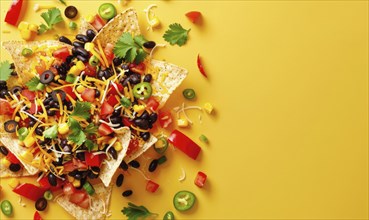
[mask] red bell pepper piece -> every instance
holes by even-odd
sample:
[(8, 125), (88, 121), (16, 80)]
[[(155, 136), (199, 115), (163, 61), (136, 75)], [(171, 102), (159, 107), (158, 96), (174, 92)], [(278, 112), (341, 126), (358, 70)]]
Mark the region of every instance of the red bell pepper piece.
[(89, 152), (85, 152), (85, 161), (88, 166), (95, 166), (100, 167), (100, 166), (102, 162), (102, 160), (101, 155), (94, 155), (93, 153)]
[(196, 177), (194, 182), (195, 184), (196, 185), (201, 188), (203, 187), (206, 181), (207, 177), (208, 176), (204, 173), (200, 171), (199, 171)]
[(146, 108), (147, 108), (152, 111), (156, 111), (158, 108), (160, 103), (152, 96), (148, 99), (148, 100), (146, 104)]
[(159, 111), (158, 118), (159, 123), (162, 128), (167, 128), (171, 124), (173, 120), (172, 121), (172, 116), (170, 111)]
[(35, 211), (33, 219), (36, 220), (42, 220), (42, 218), (39, 213), (38, 211)]
[(151, 180), (149, 180), (146, 185), (146, 190), (153, 193), (157, 191), (156, 190), (159, 188), (159, 184), (158, 184)]
[(4, 21), (9, 24), (15, 26), (17, 26), (17, 23), (20, 15), (23, 2), (23, 0), (13, 0), (12, 5), (11, 4), (10, 8), (7, 13)]
[(197, 64), (198, 68), (201, 73), (201, 74), (207, 78), (207, 75), (202, 64), (199, 54), (197, 57)]
[(18, 158), (11, 152), (9, 151), (7, 156), (5, 157), (13, 164), (19, 164), (20, 162)]
[(201, 16), (201, 12), (195, 11), (192, 11), (188, 12), (185, 14), (188, 19), (193, 23), (196, 23), (198, 20), (199, 22), (199, 20)]
[(181, 132), (177, 130), (174, 130), (171, 134), (168, 139), (169, 142), (186, 154), (186, 155), (195, 160), (199, 154), (201, 150), (201, 148), (193, 141)]
[(63, 182), (61, 179), (57, 178), (57, 185), (55, 186), (51, 186), (48, 180), (47, 176), (46, 176), (42, 178), (38, 181), (40, 185), (42, 188), (49, 189), (54, 192), (54, 191), (58, 191), (57, 190), (61, 189)]
[(28, 183), (24, 183), (17, 186), (17, 187), (13, 189), (13, 193), (14, 192), (24, 197), (32, 200), (35, 201), (42, 197), (47, 189), (48, 188), (39, 187), (35, 185)]

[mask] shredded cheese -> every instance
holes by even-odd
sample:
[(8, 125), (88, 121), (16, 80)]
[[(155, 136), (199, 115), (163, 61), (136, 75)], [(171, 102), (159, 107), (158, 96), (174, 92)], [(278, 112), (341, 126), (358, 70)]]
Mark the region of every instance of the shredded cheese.
[(152, 180), (146, 176), (141, 170), (133, 167), (131, 167), (132, 169), (139, 173), (143, 176), (145, 180)]
[(109, 65), (106, 57), (101, 44), (100, 40), (98, 38), (97, 42), (100, 53), (101, 54), (103, 59), (105, 63), (105, 66), (108, 67)]
[(153, 47), (155, 48), (151, 48), (153, 49), (150, 51), (149, 57), (151, 58), (155, 49), (158, 47), (166, 47), (166, 44), (157, 44)]
[(19, 196), (18, 203), (20, 205), (23, 207), (27, 206), (26, 205), (26, 204), (22, 202), (22, 198), (23, 197)]
[(186, 176), (185, 170), (182, 168), (181, 169), (182, 172), (181, 175), (178, 180), (181, 182), (185, 180)]
[(152, 24), (152, 19), (150, 19), (150, 12), (154, 18), (155, 14), (152, 12), (152, 8), (157, 7), (157, 5), (156, 4), (153, 4), (149, 5), (146, 9), (142, 10), (145, 12), (147, 23), (148, 21), (149, 27), (147, 27), (147, 30), (151, 30), (153, 29)]
[(100, 103), (101, 105), (103, 103), (105, 98), (107, 94), (107, 91), (109, 87), (110, 83), (109, 79), (106, 85), (106, 88), (105, 89), (102, 97)]

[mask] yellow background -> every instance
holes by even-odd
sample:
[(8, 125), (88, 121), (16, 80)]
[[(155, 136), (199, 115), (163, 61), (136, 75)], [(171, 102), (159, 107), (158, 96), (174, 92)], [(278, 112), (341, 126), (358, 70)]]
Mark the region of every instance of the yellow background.
[[(199, 143), (203, 150), (198, 161), (193, 161), (180, 152), (170, 149), (168, 153), (169, 162), (152, 176), (161, 186), (157, 193), (151, 194), (144, 190), (145, 180), (132, 170), (132, 176), (126, 176), (122, 188), (114, 188), (111, 205), (112, 219), (124, 218), (120, 211), (129, 201), (144, 205), (152, 211), (160, 214), (159, 219), (168, 210), (172, 210), (177, 219), (340, 219), (368, 219), (368, 1), (149, 1), (131, 0), (128, 5), (137, 8), (142, 32), (148, 38), (163, 44), (162, 35), (170, 23), (179, 22), (186, 28), (191, 28), (188, 43), (184, 47), (172, 46), (158, 50), (154, 56), (187, 68), (190, 74), (165, 106), (171, 108), (184, 102), (180, 92), (189, 87), (196, 89), (197, 101), (184, 101), (188, 105), (200, 105), (208, 101), (214, 104), (216, 111), (214, 115), (203, 114), (203, 123), (199, 123), (197, 110), (189, 113), (195, 123), (192, 127), (181, 130)], [(173, 194), (182, 189), (193, 191), (197, 195), (198, 201), (194, 209), (187, 213), (175, 212), (172, 202)], [(23, 208), (17, 204), (18, 197), (11, 192), (4, 179), (0, 181), (4, 189), (0, 194), (0, 200), (9, 199), (14, 204), (14, 218), (31, 218), (34, 212), (33, 203), (26, 201), (27, 207)], [(162, 28), (147, 33), (143, 9), (155, 2), (159, 7), (154, 11), (162, 22)], [(69, 4), (77, 6), (81, 15), (95, 13), (102, 1), (74, 1), (66, 0)], [(46, 218), (69, 218), (71, 217), (54, 203), (41, 215)], [(203, 24), (194, 26), (183, 15), (191, 9), (203, 12)], [(29, 1), (22, 20), (40, 23), (42, 18), (31, 10), (35, 1)], [(198, 170), (208, 173), (208, 181), (205, 188), (199, 189), (192, 183)], [(11, 34), (1, 33), (1, 41), (19, 38), (19, 32), (2, 22), (1, 30), (10, 30)], [(196, 57), (200, 53), (210, 79), (203, 78), (196, 68)], [(1, 22), (11, 1), (1, 0)], [(125, 199), (119, 194), (131, 187), (135, 194)], [(206, 145), (197, 140), (200, 134), (205, 134), (210, 140), (210, 144)], [(178, 180), (183, 166), (188, 178), (181, 184)], [(64, 11), (64, 6), (55, 1), (36, 1), (43, 4), (53, 2)], [(8, 55), (1, 49), (1, 60), (9, 59)], [(128, 6), (119, 6), (117, 1), (112, 1), (120, 11)]]

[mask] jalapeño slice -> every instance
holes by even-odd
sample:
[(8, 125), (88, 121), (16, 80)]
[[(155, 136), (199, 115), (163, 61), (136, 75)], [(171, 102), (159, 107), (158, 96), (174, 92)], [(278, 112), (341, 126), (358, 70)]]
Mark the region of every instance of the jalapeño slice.
[(196, 199), (195, 195), (191, 192), (184, 190), (176, 193), (173, 200), (174, 207), (179, 211), (184, 211), (188, 210), (192, 208), (196, 200)]
[(98, 10), (100, 16), (104, 19), (109, 20), (116, 16), (116, 9), (114, 5), (110, 3), (105, 3), (101, 5)]
[(152, 88), (150, 84), (151, 83), (146, 82), (142, 82), (134, 86), (133, 91), (134, 98), (135, 97), (139, 99), (146, 99), (150, 97), (152, 93)]
[(186, 88), (183, 92), (183, 96), (187, 99), (194, 99), (196, 95), (195, 91), (193, 89), (189, 88), (187, 90)]

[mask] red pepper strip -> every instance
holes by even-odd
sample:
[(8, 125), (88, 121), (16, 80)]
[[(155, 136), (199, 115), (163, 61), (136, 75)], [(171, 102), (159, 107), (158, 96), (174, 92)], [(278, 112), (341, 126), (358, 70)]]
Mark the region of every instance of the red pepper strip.
[(197, 64), (198, 68), (201, 73), (201, 74), (207, 78), (207, 75), (202, 64), (199, 54), (197, 57)]
[(14, 192), (24, 197), (32, 200), (35, 201), (42, 197), (43, 197), (44, 193), (47, 189), (48, 188), (39, 187), (35, 185), (28, 183), (24, 183), (17, 186), (17, 187), (13, 189), (13, 193)]
[(13, 0), (13, 2), (9, 9), (7, 13), (4, 21), (9, 24), (15, 26), (17, 26), (17, 24), (21, 11), (23, 0)]
[(178, 130), (174, 130), (171, 134), (168, 139), (169, 142), (186, 154), (186, 155), (195, 160), (199, 154), (201, 150), (201, 148), (193, 141), (185, 135), (179, 131)]
[(32, 219), (37, 220), (42, 220), (42, 218), (37, 210), (34, 214), (34, 218)]
[(194, 182), (195, 184), (196, 185), (201, 188), (204, 186), (205, 182), (206, 182), (207, 176), (206, 174), (200, 171), (199, 171)]

